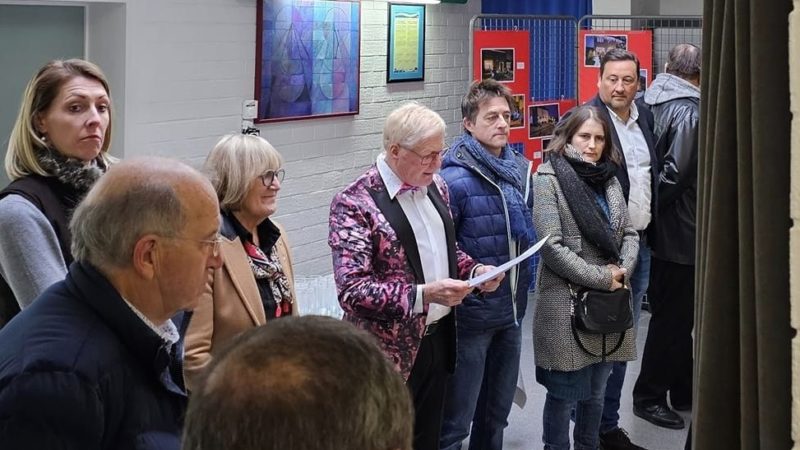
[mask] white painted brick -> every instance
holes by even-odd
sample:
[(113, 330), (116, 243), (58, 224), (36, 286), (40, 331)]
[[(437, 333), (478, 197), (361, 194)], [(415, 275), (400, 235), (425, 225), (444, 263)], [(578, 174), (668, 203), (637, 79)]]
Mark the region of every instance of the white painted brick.
[(328, 274), (332, 273), (332, 261), (330, 255), (326, 258), (319, 258), (315, 260), (309, 261), (294, 262), (294, 269), (298, 276), (302, 276), (298, 274)]
[(386, 25), (388, 22), (387, 10), (367, 9), (362, 9), (361, 20), (362, 25)]
[(447, 49), (446, 54), (459, 54), (464, 52), (465, 46), (463, 41), (459, 40), (447, 40)]
[(437, 41), (433, 41), (426, 44), (426, 52), (430, 54), (443, 54), (447, 52), (448, 48), (448, 41), (438, 40)]
[[(286, 228), (293, 247), (296, 275), (301, 276), (325, 275), (332, 270), (327, 239), (328, 208), (333, 195), (363, 173), (381, 151), (383, 123), (387, 114), (403, 102), (414, 99), (435, 109), (446, 120), (448, 138), (460, 133), (460, 99), (468, 83), (468, 21), (480, 11), (480, 0), (470, 0), (467, 5), (435, 5), (427, 7), (425, 62), (425, 82), (386, 84), (387, 2), (362, 0), (360, 111), (358, 115), (262, 124), (258, 125), (262, 133), (283, 155), (287, 172), (276, 217)], [(199, 167), (221, 134), (239, 130), (242, 100), (253, 98), (255, 76), (256, 0), (132, 0), (127, 2), (127, 28), (125, 106), (125, 157), (148, 154), (173, 156)]]

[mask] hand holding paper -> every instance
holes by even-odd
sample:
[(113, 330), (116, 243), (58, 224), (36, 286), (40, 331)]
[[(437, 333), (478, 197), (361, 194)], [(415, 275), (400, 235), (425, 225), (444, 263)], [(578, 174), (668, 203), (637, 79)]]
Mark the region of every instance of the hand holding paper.
[[(549, 237), (549, 235), (547, 235), (519, 256), (499, 266), (486, 271), (468, 280), (469, 286), (473, 288), (480, 285), (485, 282), (492, 279), (532, 256), (534, 254), (541, 248)], [(480, 267), (476, 272), (480, 271)]]
[[(505, 273), (501, 273), (493, 278), (480, 284), (478, 287), (482, 292), (494, 292), (498, 288), (505, 277)], [(487, 265), (483, 265), (478, 267), (475, 271), (475, 275), (478, 276), (488, 272), (494, 271), (496, 268), (495, 266)]]

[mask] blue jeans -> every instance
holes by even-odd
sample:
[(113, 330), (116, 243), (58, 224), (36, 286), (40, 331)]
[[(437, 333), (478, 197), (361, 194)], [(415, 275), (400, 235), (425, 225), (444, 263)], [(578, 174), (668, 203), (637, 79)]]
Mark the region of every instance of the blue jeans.
[[(560, 372), (566, 377), (575, 378), (575, 382), (584, 383), (590, 383), (589, 395), (579, 400), (562, 398), (548, 390), (543, 411), (543, 434), (542, 438), (545, 450), (570, 450), (569, 430), (571, 417), (574, 410), (575, 418), (575, 424), (573, 432), (574, 450), (597, 450), (599, 442), (598, 432), (603, 406), (603, 400), (607, 379), (611, 370), (612, 363), (597, 363), (575, 372)], [(551, 372), (548, 377), (558, 376), (559, 372)], [(583, 371), (588, 372), (579, 374), (584, 376), (575, 376)]]
[[(600, 433), (605, 433), (613, 430), (618, 427), (621, 392), (624, 382), (627, 362), (614, 362), (607, 384), (600, 428)], [(649, 285), (651, 256), (651, 248), (645, 243), (640, 242), (640, 246), (635, 270), (630, 278), (630, 282), (633, 301), (634, 324), (633, 333), (637, 334), (642, 301)]]
[(456, 369), (448, 384), (446, 395), (440, 442), (440, 450), (454, 450), (461, 449), (462, 440), (470, 436), (469, 449), (503, 450), (503, 431), (508, 424), (507, 419), (511, 409), (516, 388), (519, 370), (521, 347), (521, 327), (514, 325), (505, 328), (487, 331), (472, 331), (458, 330), (458, 348)]

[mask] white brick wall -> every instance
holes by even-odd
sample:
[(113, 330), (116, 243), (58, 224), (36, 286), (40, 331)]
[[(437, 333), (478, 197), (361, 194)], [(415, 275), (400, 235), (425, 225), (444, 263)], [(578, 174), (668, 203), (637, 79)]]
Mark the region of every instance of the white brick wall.
[[(253, 97), (255, 62), (256, 0), (115, 0), (125, 6), (125, 30), (113, 30), (114, 35), (125, 34), (125, 50), (114, 63), (124, 67), (124, 147), (113, 152), (126, 158), (152, 154), (177, 157), (199, 166), (219, 136), (239, 129), (241, 101)], [(459, 133), (460, 98), (468, 82), (468, 24), (471, 17), (480, 13), (480, 0), (471, 0), (465, 5), (428, 5), (427, 9), (425, 81), (386, 85), (387, 2), (362, 0), (360, 115), (259, 125), (262, 133), (283, 155), (286, 161), (287, 177), (284, 183), (277, 218), (287, 229), (293, 248), (296, 273), (301, 276), (323, 275), (332, 271), (329, 249), (326, 242), (328, 205), (333, 196), (368, 167), (380, 150), (383, 118), (404, 100), (417, 100), (437, 110), (447, 122), (449, 136)]]
[[(295, 270), (304, 275), (326, 274), (332, 270), (327, 244), (327, 208), (332, 196), (366, 169), (380, 151), (383, 120), (387, 113), (403, 101), (414, 99), (431, 107), (439, 112), (448, 124), (448, 135), (454, 135), (460, 131), (460, 97), (467, 84), (468, 23), (472, 16), (480, 13), (480, 0), (472, 0), (466, 5), (436, 5), (427, 7), (425, 81), (386, 85), (387, 2), (364, 0), (362, 4), (361, 92), (361, 113), (354, 117), (315, 121), (315, 134), (331, 129), (336, 137), (324, 140), (316, 139), (308, 144), (299, 157), (294, 157), (286, 152), (287, 169), (292, 176), (287, 183), (278, 219), (286, 226), (294, 246)], [(280, 149), (290, 142), (272, 133), (274, 129), (295, 128), (294, 124), (271, 124), (261, 127), (262, 133)]]

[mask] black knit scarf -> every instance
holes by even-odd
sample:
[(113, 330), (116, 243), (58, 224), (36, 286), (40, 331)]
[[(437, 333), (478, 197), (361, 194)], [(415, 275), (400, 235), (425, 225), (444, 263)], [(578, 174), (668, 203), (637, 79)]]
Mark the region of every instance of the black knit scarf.
[(549, 160), (552, 166), (562, 191), (566, 198), (568, 206), (574, 217), (582, 236), (599, 249), (612, 263), (617, 263), (619, 259), (619, 249), (609, 227), (609, 220), (595, 200), (595, 190), (604, 190), (606, 184), (614, 175), (616, 171), (614, 164), (607, 160), (594, 164), (553, 152)]

